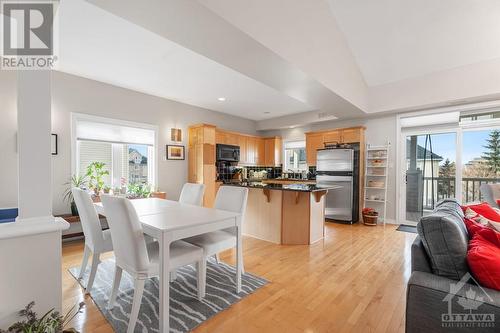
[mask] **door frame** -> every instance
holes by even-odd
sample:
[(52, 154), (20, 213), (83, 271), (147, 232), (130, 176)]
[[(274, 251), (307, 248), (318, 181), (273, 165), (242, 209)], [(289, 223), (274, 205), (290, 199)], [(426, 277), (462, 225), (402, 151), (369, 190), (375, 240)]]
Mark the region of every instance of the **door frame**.
[[(461, 174), (461, 168), (457, 167), (461, 165), (462, 149), (459, 149), (462, 138), (458, 128), (448, 127), (439, 127), (437, 128), (426, 129), (418, 128), (413, 128), (405, 129), (400, 131), (400, 140), (397, 141), (404, 144), (408, 136), (434, 134), (455, 134), (455, 161), (456, 165), (455, 174), (455, 196), (461, 203), (461, 194), (460, 187), (462, 175)], [(405, 224), (412, 225), (416, 225), (417, 222), (407, 220), (406, 217), (406, 152), (406, 144), (398, 150), (398, 162), (399, 167), (397, 188), (399, 189), (399, 196), (400, 200), (398, 206), (399, 209), (398, 220)]]

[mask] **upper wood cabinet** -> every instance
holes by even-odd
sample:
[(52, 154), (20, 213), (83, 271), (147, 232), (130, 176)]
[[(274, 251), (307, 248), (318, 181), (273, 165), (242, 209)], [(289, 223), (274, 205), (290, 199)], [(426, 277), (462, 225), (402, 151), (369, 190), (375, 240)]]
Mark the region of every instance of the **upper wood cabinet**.
[(359, 129), (361, 128), (348, 128), (350, 129), (346, 129), (342, 130), (342, 135), (341, 142), (344, 143), (354, 143), (361, 142), (362, 130)]
[(281, 164), (282, 146), (282, 142), (281, 138), (277, 137), (263, 138), (216, 129), (215, 132), (215, 144), (222, 144), (240, 146), (240, 160), (239, 164), (243, 165), (276, 166)]
[(323, 148), (324, 144), (323, 134), (321, 133), (315, 134), (317, 133), (307, 133), (306, 136), (306, 159), (308, 166), (312, 166), (316, 165), (316, 162), (317, 150)]
[(265, 146), (264, 151), (265, 156), (263, 165), (267, 166), (277, 166), (281, 164), (282, 148), (282, 142), (281, 138), (277, 137), (270, 138), (265, 138), (264, 141)]
[(215, 129), (215, 126), (202, 124), (192, 126), (188, 129), (189, 133), (188, 148), (188, 182), (201, 183), (205, 184), (204, 206), (212, 207), (215, 199), (215, 159), (215, 145), (217, 137)]
[(334, 131), (323, 133), (323, 138), (322, 147), (324, 143), (329, 143), (333, 144), (342, 142), (342, 132), (341, 130), (338, 130)]
[(238, 137), (238, 142), (237, 144), (240, 148), (240, 163), (242, 164), (246, 164), (248, 156), (247, 155), (247, 142), (248, 140), (246, 136), (240, 135)]
[(306, 133), (306, 158), (308, 166), (315, 166), (316, 162), (317, 150), (324, 148), (325, 143), (360, 143), (360, 145), (364, 145), (364, 127), (356, 127), (352, 128), (348, 128)]

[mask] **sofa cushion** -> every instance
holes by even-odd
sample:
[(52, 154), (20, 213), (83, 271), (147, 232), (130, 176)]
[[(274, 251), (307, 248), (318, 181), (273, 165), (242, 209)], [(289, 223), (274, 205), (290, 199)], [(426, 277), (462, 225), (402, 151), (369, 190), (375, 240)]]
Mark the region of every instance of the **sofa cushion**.
[(466, 207), (470, 209), (476, 213), (484, 217), (489, 220), (496, 222), (500, 222), (500, 214), (496, 211), (487, 203), (479, 203), (481, 204), (470, 205)]
[(474, 236), (469, 245), (469, 250), (467, 256), (467, 260), (471, 271), (476, 280), (483, 286), (500, 291), (500, 248), (498, 244), (494, 244), (482, 237), (479, 233)]
[(455, 199), (445, 199), (437, 204), (433, 213), (427, 216), (422, 217), (417, 226), (417, 230), (429, 258), (433, 274), (456, 280), (460, 280), (469, 270), (466, 259), (468, 246), (468, 234), (463, 220), (464, 216), (461, 207)]

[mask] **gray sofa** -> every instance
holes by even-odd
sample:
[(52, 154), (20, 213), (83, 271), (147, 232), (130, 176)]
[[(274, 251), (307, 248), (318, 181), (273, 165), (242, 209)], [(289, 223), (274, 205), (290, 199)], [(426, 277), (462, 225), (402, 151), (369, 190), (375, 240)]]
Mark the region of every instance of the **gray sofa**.
[(406, 310), (406, 333), (435, 332), (500, 332), (500, 292), (479, 286), (474, 282), (469, 273), (466, 258), (468, 242), (468, 235), (463, 219), (463, 213), (458, 203), (452, 199), (446, 199), (436, 205), (435, 211), (430, 215), (422, 218), (417, 227), (419, 235), (411, 246), (411, 262), (412, 272), (407, 287)]

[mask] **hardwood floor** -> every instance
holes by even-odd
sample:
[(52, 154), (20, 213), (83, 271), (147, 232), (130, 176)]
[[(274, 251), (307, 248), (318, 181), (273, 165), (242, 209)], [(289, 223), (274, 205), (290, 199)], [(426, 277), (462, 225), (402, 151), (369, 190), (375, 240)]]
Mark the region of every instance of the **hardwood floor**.
[[(370, 227), (361, 224), (345, 225), (327, 223), (325, 239), (311, 246), (282, 246), (251, 238), (244, 238), (244, 254), (246, 270), (270, 280), (268, 285), (198, 327), (194, 332), (200, 333), (213, 332), (308, 332), (404, 332), (404, 320), (406, 284), (410, 274), (410, 250), (415, 234), (396, 231), (394, 225)], [(63, 244), (63, 305), (66, 310), (83, 299), (87, 303), (83, 313), (76, 318), (72, 324), (80, 332), (114, 332), (88, 295), (84, 296), (79, 285), (67, 271), (68, 268), (80, 265), (83, 252), (83, 241)], [(234, 265), (235, 257), (231, 250), (222, 255), (223, 260)]]

